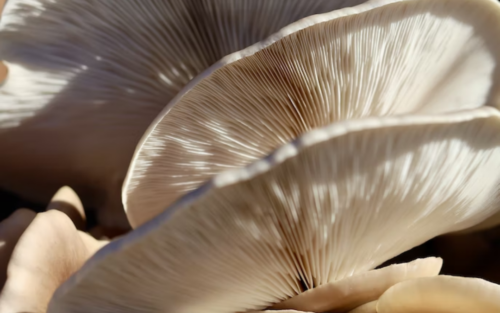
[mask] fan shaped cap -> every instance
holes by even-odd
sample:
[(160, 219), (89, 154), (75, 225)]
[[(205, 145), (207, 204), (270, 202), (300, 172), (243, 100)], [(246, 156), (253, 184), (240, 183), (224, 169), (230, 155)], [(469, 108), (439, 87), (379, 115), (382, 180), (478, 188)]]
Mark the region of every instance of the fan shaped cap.
[[(83, 199), (86, 206), (100, 208), (100, 220), (110, 227), (127, 225), (121, 201), (121, 187), (135, 147), (149, 124), (182, 87), (192, 78), (226, 55), (244, 48), (264, 38), (290, 23), (310, 15), (327, 12), (344, 6), (355, 5), (367, 0), (236, 0), (232, 1), (208, 0), (193, 1), (177, 0), (137, 0), (115, 1), (87, 0), (9, 0), (0, 23), (0, 60), (5, 60), (9, 70), (6, 81), (0, 88), (0, 186), (39, 201), (48, 201), (54, 190), (62, 185), (71, 185)], [(20, 166), (28, 175), (20, 175)]]
[(160, 215), (122, 238), (107, 245), (92, 258), (56, 292), (49, 307), (49, 313), (118, 312), (178, 312), (230, 313), (261, 310), (311, 289), (368, 271), (397, 255), (440, 234), (469, 227), (479, 222), (497, 209), (500, 172), (500, 112), (493, 108), (484, 108), (444, 115), (386, 117), (340, 122), (312, 131), (247, 167), (218, 174), (208, 183), (184, 197)]
[(17, 243), (21, 236), (31, 223), (37, 214), (31, 210), (23, 209), (19, 209), (14, 212), (6, 219), (0, 222), (0, 291), (3, 287), (7, 278), (7, 270), (8, 264)]
[(257, 160), (281, 145), (312, 129), (337, 121), (367, 117), (408, 114), (434, 114), (500, 104), (500, 8), (500, 4), (489, 0), (385, 0), (367, 2), (362, 5), (304, 19), (289, 26), (262, 42), (225, 58), (190, 83), (164, 110), (146, 133), (136, 151), (123, 188), (123, 199), (128, 218), (134, 228), (158, 214), (185, 193), (196, 188), (212, 176), (227, 169), (240, 167)]

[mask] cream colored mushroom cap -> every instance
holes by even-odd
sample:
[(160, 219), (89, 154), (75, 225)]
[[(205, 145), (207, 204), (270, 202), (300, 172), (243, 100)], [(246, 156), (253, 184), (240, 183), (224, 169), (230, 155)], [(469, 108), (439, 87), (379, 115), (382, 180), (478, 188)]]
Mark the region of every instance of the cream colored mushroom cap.
[(25, 209), (18, 210), (0, 224), (0, 239), (6, 239), (6, 249), (0, 249), (0, 268), (3, 272), (5, 266), (7, 273), (7, 278), (0, 295), (0, 312), (5, 313), (34, 312), (46, 313), (49, 301), (56, 289), (72, 274), (79, 269), (88, 258), (107, 243), (106, 241), (98, 241), (84, 233), (77, 230), (74, 223), (81, 225), (85, 215), (79, 198), (71, 188), (66, 186), (59, 189), (47, 208), (47, 212), (37, 214)]
[(108, 312), (113, 309), (122, 312), (230, 313), (263, 309), (311, 289), (368, 271), (397, 255), (440, 234), (469, 227), (489, 216), (497, 209), (500, 160), (500, 113), (494, 108), (485, 107), (479, 109), (435, 116), (407, 116), (372, 118), (340, 122), (312, 131), (247, 167), (222, 173), (200, 188), (184, 197), (157, 217), (120, 239), (104, 247), (57, 291), (49, 307), (49, 313)]
[(38, 214), (22, 235), (15, 248), (8, 266), (8, 277), (0, 298), (0, 311), (5, 313), (26, 312), (45, 312), (54, 291), (75, 271), (81, 267), (90, 254), (80, 239), (77, 231), (70, 219), (64, 213), (53, 210)]
[(445, 276), (439, 276), (428, 278), (421, 278), (400, 283), (394, 286), (384, 293), (377, 303), (377, 313), (491, 313), (500, 312), (500, 286), (481, 279)]
[(36, 213), (30, 210), (24, 209), (18, 209), (7, 218), (0, 222), (0, 290), (2, 290), (7, 278), (7, 270), (8, 264), (17, 243), (23, 233), (35, 217)]
[(181, 196), (197, 187), (217, 173), (250, 164), (303, 133), (336, 121), (366, 117), (408, 114), (434, 114), (500, 104), (500, 96), (500, 4), (486, 0), (385, 0), (368, 2), (353, 8), (348, 8), (304, 19), (289, 26), (260, 43), (225, 58), (192, 81), (163, 111), (145, 134), (137, 148), (123, 187), (122, 196), (129, 221), (133, 227), (140, 225), (161, 212)]

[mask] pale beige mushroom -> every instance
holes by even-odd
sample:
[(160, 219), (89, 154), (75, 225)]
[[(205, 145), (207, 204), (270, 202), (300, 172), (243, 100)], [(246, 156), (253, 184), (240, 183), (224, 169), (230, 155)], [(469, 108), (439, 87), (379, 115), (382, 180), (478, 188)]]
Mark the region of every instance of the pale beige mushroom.
[(43, 213), (39, 213), (23, 234), (15, 248), (8, 266), (8, 278), (0, 298), (0, 312), (10, 313), (23, 312), (45, 312), (49, 301), (54, 291), (74, 272), (79, 269), (87, 258), (91, 255), (80, 238), (76, 229), (71, 221), (65, 214), (58, 211), (50, 211)]
[(430, 278), (421, 278), (400, 283), (392, 287), (381, 296), (376, 305), (377, 313), (493, 313), (500, 312), (500, 286), (481, 279), (445, 276), (439, 276)]
[(3, 287), (7, 278), (7, 267), (13, 251), (20, 237), (36, 216), (36, 213), (30, 210), (24, 209), (18, 209), (6, 219), (0, 222), (0, 291)]
[(393, 265), (380, 269), (370, 271), (336, 281), (306, 291), (297, 296), (274, 305), (273, 308), (281, 310), (286, 309), (291, 309), (315, 312), (330, 312), (328, 313), (343, 312), (352, 309), (378, 299), (387, 289), (400, 282), (420, 277), (435, 276), (439, 274), (442, 264), (442, 259), (436, 258), (429, 258), (421, 260), (417, 260), (410, 263)]
[(0, 148), (2, 155), (0, 166), (0, 186), (34, 200), (46, 202), (60, 185), (71, 185), (82, 198), (85, 206), (99, 209), (99, 220), (109, 227), (128, 226), (121, 201), (121, 186), (136, 145), (149, 124), (182, 87), (192, 78), (227, 54), (240, 50), (264, 38), (292, 22), (313, 14), (327, 12), (341, 7), (358, 4), (366, 0), (150, 0), (104, 1), (100, 0), (9, 0), (0, 23), (0, 58), (6, 61), (9, 73), (4, 85), (0, 87)]
[(303, 133), (336, 121), (374, 116), (409, 114), (433, 114), (500, 104), (500, 23), (500, 4), (489, 0), (382, 0), (368, 2), (362, 5), (304, 19), (285, 28), (265, 41), (225, 58), (190, 83), (163, 111), (145, 134), (135, 153), (123, 190), (123, 200), (131, 226), (140, 225), (161, 212), (176, 199), (221, 171), (246, 165), (266, 155), (274, 149)]
[[(12, 217), (4, 222), (8, 228), (4, 228), (4, 224), (0, 224), (0, 233), (15, 226), (23, 226), (16, 229), (19, 236), (8, 262), (6, 283), (0, 295), (0, 313), (17, 313), (21, 312), (38, 313), (46, 312), (48, 303), (54, 292), (69, 276), (79, 269), (88, 258), (108, 242), (98, 241), (86, 234), (77, 230), (69, 217), (64, 213), (54, 208), (58, 205), (51, 202), (47, 212), (36, 214), (26, 210), (17, 210)], [(77, 207), (80, 201), (69, 187), (62, 187), (53, 198), (57, 202), (61, 201), (73, 207)], [(22, 225), (15, 225), (11, 219), (23, 216)]]
[(500, 174), (500, 113), (495, 109), (487, 107), (459, 113), (430, 116), (407, 116), (374, 118), (341, 122), (310, 132), (248, 167), (219, 174), (208, 183), (184, 197), (157, 217), (122, 238), (107, 245), (92, 258), (56, 292), (49, 306), (49, 313), (118, 312), (183, 312), (230, 313), (264, 309), (314, 288), (366, 272), (408, 249), (440, 234), (469, 227), (492, 214), (498, 205), (498, 190)]

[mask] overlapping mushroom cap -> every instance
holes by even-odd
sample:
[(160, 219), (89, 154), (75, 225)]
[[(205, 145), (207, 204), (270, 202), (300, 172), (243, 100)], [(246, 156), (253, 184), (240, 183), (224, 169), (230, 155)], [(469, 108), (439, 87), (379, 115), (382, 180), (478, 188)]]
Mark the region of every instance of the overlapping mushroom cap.
[(378, 301), (371, 302), (350, 313), (451, 313), (500, 312), (500, 286), (480, 279), (444, 276), (421, 278), (400, 283), (387, 290)]
[[(252, 165), (220, 174), (126, 236), (104, 247), (59, 289), (51, 300), (48, 312), (124, 312), (231, 313), (270, 309), (318, 311), (355, 309), (359, 312), (406, 310), (404, 295), (417, 289), (414, 278), (424, 276), (416, 285), (434, 287), (436, 280), (427, 277), (436, 275), (441, 265), (440, 260), (428, 259), (374, 271), (369, 271), (390, 258), (437, 235), (467, 228), (492, 215), (499, 207), (500, 163), (500, 112), (491, 106), (498, 100), (497, 81), (497, 59), (500, 45), (486, 40), (500, 32), (499, 7), (491, 1), (469, 2), (465, 0), (373, 1), (355, 9), (319, 16), (291, 26), (267, 41), (243, 52), (254, 54), (233, 63), (234, 55), (225, 60), (227, 66), (202, 76), (207, 78), (186, 90), (177, 100), (196, 95), (191, 105), (170, 107), (170, 113), (178, 107), (181, 113), (170, 125), (161, 116), (149, 135), (164, 126), (175, 134), (210, 129), (217, 139), (206, 150), (202, 149), (205, 131), (187, 138), (167, 136), (193, 154), (220, 160), (219, 168), (240, 166), (260, 157), (282, 143), (299, 137)], [(173, 165), (194, 164), (200, 179), (210, 177), (206, 160), (192, 160), (187, 158)], [(342, 54), (347, 75), (335, 71), (341, 67), (328, 65), (328, 48)], [(166, 190), (160, 176), (134, 185), (158, 192)], [(355, 49), (355, 43), (372, 36), (380, 39), (382, 50), (375, 49), (369, 44)], [(150, 146), (149, 155), (162, 157), (165, 147), (160, 138)], [(413, 47), (416, 53), (396, 58), (402, 44)], [(232, 83), (241, 77), (252, 77), (245, 91)], [(339, 29), (346, 35), (326, 42), (321, 38)], [(321, 295), (330, 291), (346, 297), (329, 302)], [(337, 84), (319, 84), (321, 79), (336, 74)], [(415, 39), (405, 30), (412, 27), (424, 33)], [(223, 107), (214, 99), (245, 104)], [(298, 48), (302, 43), (314, 48), (304, 55)], [(391, 41), (387, 33), (394, 32), (404, 39)], [(382, 76), (376, 76), (378, 66), (390, 70)], [(219, 121), (210, 111), (227, 112)], [(221, 92), (229, 87), (237, 89), (237, 95)], [(442, 45), (441, 54), (434, 56), (435, 45)], [(475, 80), (470, 86), (462, 83), (467, 77)], [(224, 164), (233, 157), (242, 164)], [(420, 65), (409, 66), (409, 59), (420, 61)], [(187, 112), (197, 112), (189, 124)], [(338, 81), (353, 82), (354, 90)], [(239, 117), (242, 123), (231, 123), (231, 117)], [(488, 287), (491, 295), (497, 295), (497, 289)], [(369, 59), (367, 50), (380, 58)], [(493, 31), (485, 25), (495, 20)], [(356, 70), (357, 63), (366, 66), (362, 71)], [(399, 66), (389, 67), (386, 58)], [(284, 115), (295, 123), (282, 122)], [(238, 95), (249, 95), (248, 103)], [(279, 61), (282, 55), (296, 55)], [(363, 286), (359, 281), (375, 283)], [(242, 109), (243, 115), (231, 114)], [(491, 300), (490, 309), (498, 304)], [(141, 160), (141, 166), (152, 160)], [(241, 149), (233, 149), (234, 141)]]
[(366, 0), (167, 0), (163, 1), (143, 0), (105, 1), (97, 0), (9, 0), (0, 23), (0, 58), (6, 61), (10, 72), (0, 91), (0, 186), (39, 201), (48, 201), (51, 194), (61, 185), (66, 184), (74, 187), (87, 206), (112, 209), (102, 213), (101, 220), (110, 226), (125, 224), (120, 195), (121, 186), (136, 144), (149, 124), (175, 94), (193, 77), (224, 56), (263, 39), (286, 25), (303, 17), (361, 3)]
[[(347, 313), (453, 313), (500, 312), (500, 286), (491, 283), (480, 279), (443, 276), (416, 279), (399, 283), (387, 290), (378, 301), (369, 302), (355, 309)], [(305, 313), (307, 312), (292, 310), (268, 310), (260, 312), (251, 312), (254, 313)]]
[(249, 164), (304, 132), (336, 121), (374, 116), (409, 114), (433, 114), (500, 104), (500, 40), (500, 9), (498, 3), (487, 0), (384, 0), (368, 2), (362, 5), (308, 18), (287, 27), (267, 40), (227, 57), (190, 83), (169, 105), (148, 130), (137, 150), (124, 186), (123, 197), (129, 220), (133, 226), (139, 225), (161, 212), (178, 197), (198, 186), (210, 177), (224, 170)]
[(14, 212), (12, 216), (0, 223), (0, 234), (3, 244), (0, 250), (0, 270), (6, 274), (5, 284), (1, 290), (0, 297), (0, 311), (4, 313), (25, 312), (46, 312), (49, 301), (56, 289), (72, 274), (79, 269), (86, 260), (108, 242), (98, 241), (86, 234), (77, 230), (74, 224), (81, 225), (85, 217), (76, 212), (83, 212), (80, 201), (74, 192), (69, 187), (62, 187), (53, 198), (46, 212), (37, 214), (31, 211), (23, 209)]
[(440, 234), (470, 227), (492, 214), (498, 207), (498, 188), (500, 180), (500, 112), (493, 108), (483, 108), (444, 115), (386, 117), (340, 122), (310, 132), (249, 167), (222, 173), (201, 188), (189, 194), (154, 219), (98, 252), (86, 265), (58, 290), (51, 302), (49, 312), (106, 312), (110, 308), (122, 312), (204, 312), (231, 313), (262, 309), (317, 287), (363, 273), (406, 250)]

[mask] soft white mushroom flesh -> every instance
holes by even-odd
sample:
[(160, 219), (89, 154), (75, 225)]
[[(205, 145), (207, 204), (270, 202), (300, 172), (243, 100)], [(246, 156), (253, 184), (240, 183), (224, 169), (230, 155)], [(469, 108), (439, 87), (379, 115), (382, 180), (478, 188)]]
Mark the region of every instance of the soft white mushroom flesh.
[[(264, 38), (292, 22), (307, 16), (361, 3), (367, 0), (202, 0), (196, 1), (174, 0), (135, 0), (113, 1), (91, 0), (8, 0), (0, 24), (0, 60), (5, 60), (10, 72), (0, 90), (0, 186), (37, 201), (48, 202), (55, 189), (62, 185), (71, 185), (82, 198), (86, 206), (99, 208), (100, 221), (110, 227), (128, 226), (121, 202), (121, 186), (136, 145), (153, 119), (188, 81), (227, 54), (240, 50)], [(20, 166), (28, 175), (20, 175)]]
[(123, 200), (131, 226), (140, 225), (158, 214), (185, 193), (198, 187), (209, 178), (222, 171), (246, 165), (266, 155), (274, 149), (303, 133), (336, 121), (371, 116), (380, 116), (416, 113), (434, 114), (500, 103), (500, 26), (500, 4), (487, 0), (381, 0), (305, 19), (291, 25), (261, 43), (227, 57), (194, 80), (169, 104), (146, 133), (137, 149), (123, 188)]
[(57, 291), (49, 307), (49, 313), (108, 312), (113, 309), (122, 312), (179, 312), (231, 313), (252, 310), (261, 310), (313, 288), (353, 276), (374, 268), (385, 261), (439, 234), (462, 229), (477, 223), (497, 210), (500, 160), (500, 113), (495, 109), (487, 107), (459, 113), (431, 116), (386, 117), (340, 122), (311, 132), (246, 168), (226, 172), (217, 176), (207, 184), (186, 196), (159, 216), (124, 237), (105, 246)]
[(491, 313), (500, 312), (500, 286), (481, 279), (445, 276), (439, 276), (430, 278), (421, 278), (400, 283), (394, 286), (384, 293), (377, 303), (377, 313)]

